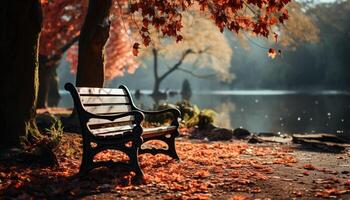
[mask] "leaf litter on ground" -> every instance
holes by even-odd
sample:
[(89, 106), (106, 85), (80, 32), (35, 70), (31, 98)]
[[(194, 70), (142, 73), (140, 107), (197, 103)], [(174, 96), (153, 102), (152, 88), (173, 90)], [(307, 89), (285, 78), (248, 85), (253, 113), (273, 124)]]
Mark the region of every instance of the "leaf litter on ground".
[[(274, 174), (276, 166), (293, 166), (298, 160), (292, 155), (293, 149), (288, 147), (279, 145), (261, 146), (238, 141), (230, 142), (194, 142), (190, 140), (177, 140), (177, 150), (182, 162), (175, 161), (164, 155), (153, 156), (148, 154), (140, 155), (139, 160), (145, 176), (142, 184), (133, 184), (134, 173), (122, 168), (97, 168), (81, 179), (75, 176), (79, 170), (81, 155), (81, 139), (78, 135), (70, 134), (65, 134), (60, 146), (55, 152), (59, 162), (59, 167), (41, 167), (34, 164), (10, 162), (0, 164), (0, 197), (9, 197), (22, 199), (39, 198), (63, 198), (71, 199), (93, 195), (108, 193), (117, 197), (127, 197), (133, 194), (137, 196), (156, 196), (162, 199), (215, 199), (212, 195), (225, 194), (231, 194), (232, 199), (248, 199), (245, 194), (254, 195), (269, 189), (258, 186), (257, 182), (267, 182), (272, 179), (282, 181), (283, 177), (276, 179)], [(318, 197), (326, 197), (344, 194), (350, 191), (349, 180), (340, 180), (344, 188), (327, 188), (325, 180), (320, 180), (314, 184), (319, 185), (314, 195)], [(108, 150), (98, 154), (95, 160), (122, 160), (127, 161), (127, 156), (119, 152)], [(333, 174), (326, 170), (309, 164), (302, 167), (307, 170), (317, 170), (324, 173)], [(291, 193), (298, 197), (305, 195), (304, 191), (295, 191)], [(157, 141), (150, 145), (160, 145)]]

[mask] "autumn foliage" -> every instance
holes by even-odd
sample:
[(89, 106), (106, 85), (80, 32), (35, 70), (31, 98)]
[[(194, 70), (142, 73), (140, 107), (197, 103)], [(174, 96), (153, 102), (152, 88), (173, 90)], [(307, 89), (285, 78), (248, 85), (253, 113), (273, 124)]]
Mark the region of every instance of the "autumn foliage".
[[(283, 23), (288, 17), (288, 12), (285, 8), (286, 4), (291, 0), (280, 0), (272, 1), (250, 0), (246, 1), (234, 0), (191, 0), (165, 1), (143, 0), (145, 1), (131, 1), (130, 8), (131, 13), (140, 14), (142, 17), (142, 27), (138, 29), (144, 44), (147, 47), (151, 41), (149, 34), (150, 25), (154, 27), (166, 36), (175, 37), (177, 41), (181, 41), (183, 36), (179, 33), (182, 27), (182, 18), (181, 11), (193, 9), (197, 8), (204, 13), (207, 13), (221, 31), (222, 33), (225, 28), (233, 32), (237, 32), (240, 30), (251, 31), (257, 35), (260, 36), (268, 37), (271, 31), (271, 27), (279, 23)], [(136, 49), (140, 46), (136, 43), (133, 47)]]
[(79, 37), (81, 27), (85, 17), (87, 9), (87, 1), (75, 0), (66, 1), (64, 0), (57, 0), (53, 1), (46, 1), (42, 2), (43, 14), (43, 24), (42, 31), (40, 39), (40, 55), (44, 55), (50, 57), (54, 56), (58, 54), (62, 54), (61, 49), (70, 42), (76, 37)]
[[(135, 1), (117, 1), (115, 0), (112, 9), (110, 37), (105, 49), (106, 57), (106, 71), (105, 78), (110, 79), (123, 74), (126, 68), (130, 73), (134, 71), (138, 65), (132, 55), (132, 49), (136, 56), (142, 42), (146, 47), (152, 42), (149, 31), (152, 26), (165, 36), (173, 37), (177, 41), (181, 41), (183, 37), (180, 32), (183, 25), (181, 13), (186, 10), (195, 11), (200, 11), (210, 17), (222, 33), (225, 28), (235, 33), (241, 30), (250, 31), (259, 36), (268, 37), (271, 32), (271, 27), (279, 23), (283, 23), (288, 17), (288, 11), (284, 8), (290, 0), (278, 0), (272, 1), (250, 0), (245, 1), (237, 0), (188, 0), (166, 1), (149, 0)], [(80, 29), (83, 23), (87, 10), (88, 1), (67, 0), (58, 0), (52, 1), (42, 0), (44, 17), (44, 23), (40, 43), (40, 54), (50, 57), (64, 53), (66, 45), (72, 46), (72, 41), (76, 40), (80, 33)], [(72, 71), (76, 71), (77, 61), (77, 47), (72, 47), (68, 54), (68, 60), (73, 64)], [(130, 31), (138, 33), (141, 37), (141, 41), (134, 41), (130, 35)]]
[[(56, 0), (54, 1), (42, 1), (44, 17), (42, 32), (40, 40), (40, 54), (51, 58), (56, 56), (60, 56), (69, 48), (70, 48), (66, 59), (72, 63), (72, 72), (76, 72), (78, 49), (75, 42), (79, 39), (80, 31), (84, 21), (88, 5), (88, 0), (79, 1), (77, 0)], [(112, 10), (113, 15), (111, 18), (111, 23), (110, 36), (105, 49), (106, 56), (105, 65), (105, 78), (110, 79), (123, 75), (126, 68), (129, 72), (132, 72), (137, 68), (138, 64), (134, 59), (131, 48), (132, 43), (128, 35), (129, 28), (128, 25), (128, 21), (123, 19), (121, 15), (123, 14), (122, 9), (125, 9), (125, 1), (115, 1)]]

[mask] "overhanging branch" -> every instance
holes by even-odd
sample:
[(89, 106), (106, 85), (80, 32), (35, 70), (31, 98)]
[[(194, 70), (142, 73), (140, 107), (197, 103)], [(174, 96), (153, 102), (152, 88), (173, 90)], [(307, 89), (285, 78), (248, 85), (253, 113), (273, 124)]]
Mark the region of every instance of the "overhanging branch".
[(186, 57), (191, 53), (193, 53), (192, 49), (189, 49), (185, 51), (182, 55), (178, 62), (165, 73), (160, 77), (159, 76), (159, 80), (162, 80), (174, 71), (178, 69), (183, 62)]
[(55, 54), (50, 57), (49, 58), (50, 62), (55, 62), (61, 59), (62, 58), (62, 54), (64, 54), (64, 52), (68, 50), (71, 46), (79, 40), (80, 35), (76, 35), (78, 36), (73, 37), (73, 39), (67, 43), (61, 48), (60, 48), (58, 53)]
[(191, 75), (192, 76), (197, 77), (195, 78), (205, 79), (209, 79), (215, 77), (217, 74), (216, 73), (210, 74), (201, 75), (203, 74), (197, 74), (190, 70), (182, 68), (178, 68), (178, 70), (182, 71)]

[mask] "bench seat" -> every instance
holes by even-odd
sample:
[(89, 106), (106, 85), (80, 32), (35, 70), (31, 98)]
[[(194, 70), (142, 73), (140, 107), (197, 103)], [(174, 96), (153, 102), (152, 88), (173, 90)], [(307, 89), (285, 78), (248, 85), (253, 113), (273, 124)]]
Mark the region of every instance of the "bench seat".
[[(132, 133), (133, 125), (127, 125), (129, 126), (117, 127), (113, 127), (98, 129), (91, 131), (97, 138), (113, 138), (113, 139), (117, 138), (121, 138), (130, 136)], [(144, 139), (146, 139), (162, 135), (170, 134), (178, 128), (175, 126), (161, 126), (163, 127), (145, 128), (144, 127), (143, 132), (141, 136)]]

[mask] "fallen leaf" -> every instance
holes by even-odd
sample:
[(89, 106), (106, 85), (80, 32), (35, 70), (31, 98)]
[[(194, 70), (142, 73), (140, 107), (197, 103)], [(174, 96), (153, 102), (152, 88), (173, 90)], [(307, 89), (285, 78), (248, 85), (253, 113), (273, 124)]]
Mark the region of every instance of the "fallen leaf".
[(310, 170), (314, 170), (317, 168), (315, 167), (311, 164), (306, 164), (302, 167), (305, 169)]

